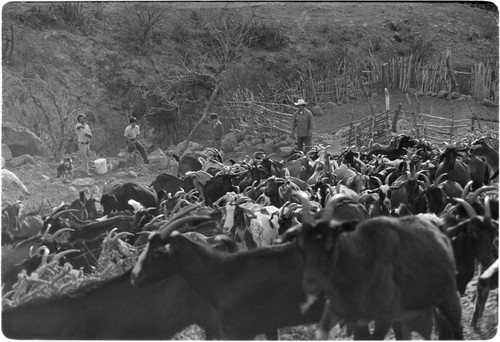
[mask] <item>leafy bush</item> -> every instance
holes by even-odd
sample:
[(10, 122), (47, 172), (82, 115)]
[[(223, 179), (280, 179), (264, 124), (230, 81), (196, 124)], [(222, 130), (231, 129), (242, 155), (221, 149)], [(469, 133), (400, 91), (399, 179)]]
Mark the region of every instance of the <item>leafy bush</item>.
[(498, 36), (498, 26), (496, 25), (485, 25), (482, 29), (481, 35), (484, 39), (491, 40), (496, 39)]
[(288, 44), (289, 40), (287, 36), (283, 33), (281, 28), (275, 24), (263, 23), (254, 23), (250, 26), (248, 34), (250, 36), (249, 43), (249, 47), (260, 47), (266, 50), (278, 50), (284, 47)]
[(435, 48), (432, 41), (423, 39), (424, 38), (420, 37), (411, 41), (410, 46), (408, 52), (414, 56), (416, 62), (425, 62), (431, 59), (435, 52)]

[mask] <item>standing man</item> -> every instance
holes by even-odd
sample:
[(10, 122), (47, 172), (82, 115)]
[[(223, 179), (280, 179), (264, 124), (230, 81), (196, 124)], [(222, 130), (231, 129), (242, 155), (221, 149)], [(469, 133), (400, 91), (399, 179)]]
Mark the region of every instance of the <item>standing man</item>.
[(90, 177), (89, 171), (88, 173), (89, 168), (88, 164), (90, 147), (90, 140), (92, 136), (91, 131), (89, 125), (85, 122), (86, 118), (86, 114), (80, 113), (77, 117), (77, 122), (75, 130), (76, 130), (78, 145), (78, 154), (80, 159), (82, 163), (81, 169)]
[(224, 135), (224, 129), (223, 125), (219, 119), (217, 114), (213, 113), (210, 118), (214, 126), (214, 147), (220, 150), (222, 145), (222, 139)]
[[(312, 114), (306, 107), (307, 103), (303, 99), (299, 99), (295, 104), (299, 108), (294, 114), (292, 126), (292, 136), (296, 131), (297, 137), (298, 149), (305, 152), (307, 152), (311, 146), (312, 142), (312, 131), (313, 129)], [(304, 151), (303, 147), (305, 143), (305, 151)]]
[(129, 121), (130, 125), (125, 128), (124, 136), (125, 136), (128, 147), (128, 151), (133, 153), (136, 147), (140, 153), (143, 159), (145, 164), (149, 163), (148, 157), (144, 147), (137, 139), (140, 133), (140, 128), (137, 124), (137, 119), (133, 116)]

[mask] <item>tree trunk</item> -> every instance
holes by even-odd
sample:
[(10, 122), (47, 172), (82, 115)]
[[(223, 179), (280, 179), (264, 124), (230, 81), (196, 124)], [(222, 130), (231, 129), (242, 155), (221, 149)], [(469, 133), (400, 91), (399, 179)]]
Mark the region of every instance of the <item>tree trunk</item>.
[(205, 120), (212, 104), (216, 98), (220, 87), (220, 82), (216, 82), (215, 87), (203, 111), (202, 117), (200, 119), (195, 125), (192, 129), (182, 145), (181, 146), (179, 153), (179, 157), (183, 155), (194, 135), (198, 130), (201, 126)]

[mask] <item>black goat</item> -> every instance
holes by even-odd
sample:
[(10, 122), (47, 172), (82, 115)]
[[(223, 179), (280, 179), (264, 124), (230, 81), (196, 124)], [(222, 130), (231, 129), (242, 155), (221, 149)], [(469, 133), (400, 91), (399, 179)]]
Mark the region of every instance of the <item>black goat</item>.
[(178, 163), (178, 171), (177, 176), (180, 177), (184, 177), (187, 171), (197, 171), (202, 169), (202, 165), (198, 159), (192, 156), (186, 155), (184, 155), (179, 158), (178, 156), (174, 155), (173, 156), (176, 160)]
[(239, 192), (238, 188), (232, 185), (232, 175), (228, 174), (222, 174), (212, 178), (207, 181), (203, 187), (203, 194), (205, 202), (205, 205), (210, 206), (220, 198), (227, 193), (232, 191)]
[[(455, 262), (451, 245), (447, 237), (430, 220), (417, 216), (399, 218), (381, 217), (371, 218), (360, 222), (341, 222), (331, 219), (331, 215), (324, 215), (318, 220), (311, 216), (306, 196), (300, 196), (303, 206), (303, 218), (302, 225), (291, 229), (285, 234), (284, 239), (295, 236), (302, 252), (305, 265), (303, 277), (303, 288), (308, 294), (315, 295), (324, 291), (330, 303), (327, 309), (335, 320), (350, 323), (375, 320), (375, 330), (371, 337), (365, 324), (355, 331), (355, 338), (371, 339), (383, 339), (394, 322), (401, 321), (409, 313), (430, 311), (435, 307), (439, 310), (441, 319), (440, 338), (462, 339), (461, 314), (461, 303), (456, 289), (455, 272)], [(344, 197), (340, 195), (331, 200), (340, 200)]]
[(102, 195), (100, 202), (103, 207), (103, 212), (105, 216), (112, 211), (131, 210), (135, 209), (127, 202), (132, 199), (142, 204), (146, 208), (155, 208), (154, 215), (157, 215), (157, 211), (158, 205), (157, 196), (154, 191), (144, 186), (142, 186), (132, 182), (120, 183), (122, 182), (117, 182), (111, 185)]
[(148, 186), (153, 188), (157, 194), (162, 190), (168, 193), (174, 194), (182, 189), (186, 192), (188, 192), (194, 188), (193, 179), (191, 178), (181, 178), (171, 175), (167, 173), (162, 173), (156, 177), (156, 179)]
[(135, 285), (140, 286), (179, 274), (216, 308), (220, 315), (224, 331), (224, 339), (251, 339), (262, 333), (266, 333), (267, 337), (276, 337), (276, 328), (312, 323), (319, 320), (323, 305), (323, 301), (318, 301), (303, 316), (299, 307), (306, 297), (301, 287), (301, 278), (303, 267), (299, 249), (295, 243), (258, 249), (236, 254), (221, 254), (192, 242), (185, 236), (172, 232), (187, 221), (199, 218), (184, 218), (173, 222), (151, 236), (147, 248), (141, 255), (132, 273), (132, 281)]
[(150, 340), (169, 339), (188, 325), (197, 324), (205, 330), (208, 337), (221, 338), (221, 327), (218, 315), (214, 308), (185, 282), (179, 275), (142, 288), (135, 287), (130, 283), (130, 272), (96, 284), (87, 286), (74, 293), (34, 301), (12, 308), (2, 307), (2, 330), (5, 337), (12, 339), (30, 339), (129, 340)]
[(487, 269), (495, 261), (498, 256), (498, 246), (494, 246), (494, 242), (498, 237), (498, 226), (491, 218), (491, 211), (488, 209), (484, 217), (478, 216), (476, 212), (470, 204), (463, 199), (456, 199), (454, 200), (464, 207), (469, 216), (469, 218), (452, 227), (447, 228), (446, 233), (451, 239), (456, 260), (457, 270), (457, 288), (460, 294), (464, 295), (467, 284), (473, 279), (475, 268), (475, 260), (478, 260), (483, 269)]

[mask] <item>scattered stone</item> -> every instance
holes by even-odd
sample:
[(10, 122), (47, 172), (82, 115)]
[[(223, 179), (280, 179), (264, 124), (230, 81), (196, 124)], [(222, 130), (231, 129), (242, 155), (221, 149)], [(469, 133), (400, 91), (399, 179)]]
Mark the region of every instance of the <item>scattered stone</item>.
[(7, 144), (2, 144), (2, 157), (7, 161), (11, 160), (13, 157), (12, 152)]
[(96, 184), (96, 180), (90, 177), (86, 177), (88, 178), (80, 178), (73, 180), (72, 184), (75, 188), (76, 187), (92, 186)]
[(393, 37), (395, 41), (400, 42), (402, 42), (402, 39), (399, 34), (395, 33)]
[(9, 163), (9, 166), (12, 167), (18, 167), (25, 164), (29, 163), (31, 164), (35, 164), (35, 160), (34, 159), (31, 155), (27, 154), (25, 154), (20, 156), (12, 158)]
[(497, 106), (499, 105), (494, 102), (487, 99), (483, 99), (481, 102), (482, 105), (489, 107), (499, 107)]
[(295, 150), (295, 147), (291, 146), (284, 146), (279, 148), (279, 154), (282, 158), (286, 158), (292, 154)]
[(434, 92), (432, 92), (431, 96), (433, 97), (437, 97), (438, 95), (438, 93)]
[(424, 94), (427, 96), (433, 96), (433, 91), (428, 91)]
[(315, 116), (323, 116), (324, 114), (323, 109), (318, 105), (317, 105), (311, 108), (312, 115), (313, 114)]
[(416, 91), (415, 94), (415, 96), (420, 97), (424, 96), (424, 92), (422, 91)]
[(457, 99), (461, 97), (461, 94), (457, 92), (451, 92), (451, 96), (453, 99)]
[(116, 173), (116, 178), (126, 178), (128, 175), (128, 173), (124, 171), (120, 171)]
[(138, 176), (138, 175), (134, 170), (133, 172), (132, 170), (128, 172), (128, 176), (132, 178), (137, 178)]
[(232, 152), (234, 149), (238, 144), (235, 137), (233, 136), (228, 136), (230, 137), (226, 137), (222, 140), (222, 144), (221, 148), (223, 152)]
[(448, 94), (448, 92), (444, 90), (441, 90), (437, 95), (438, 98), (445, 98)]
[(41, 175), (42, 180), (45, 181), (50, 181), (50, 177), (46, 175)]
[(50, 155), (50, 150), (45, 145), (42, 140), (31, 131), (18, 123), (10, 122), (2, 122), (2, 144), (8, 145), (14, 157), (20, 156), (24, 154), (35, 155)]

